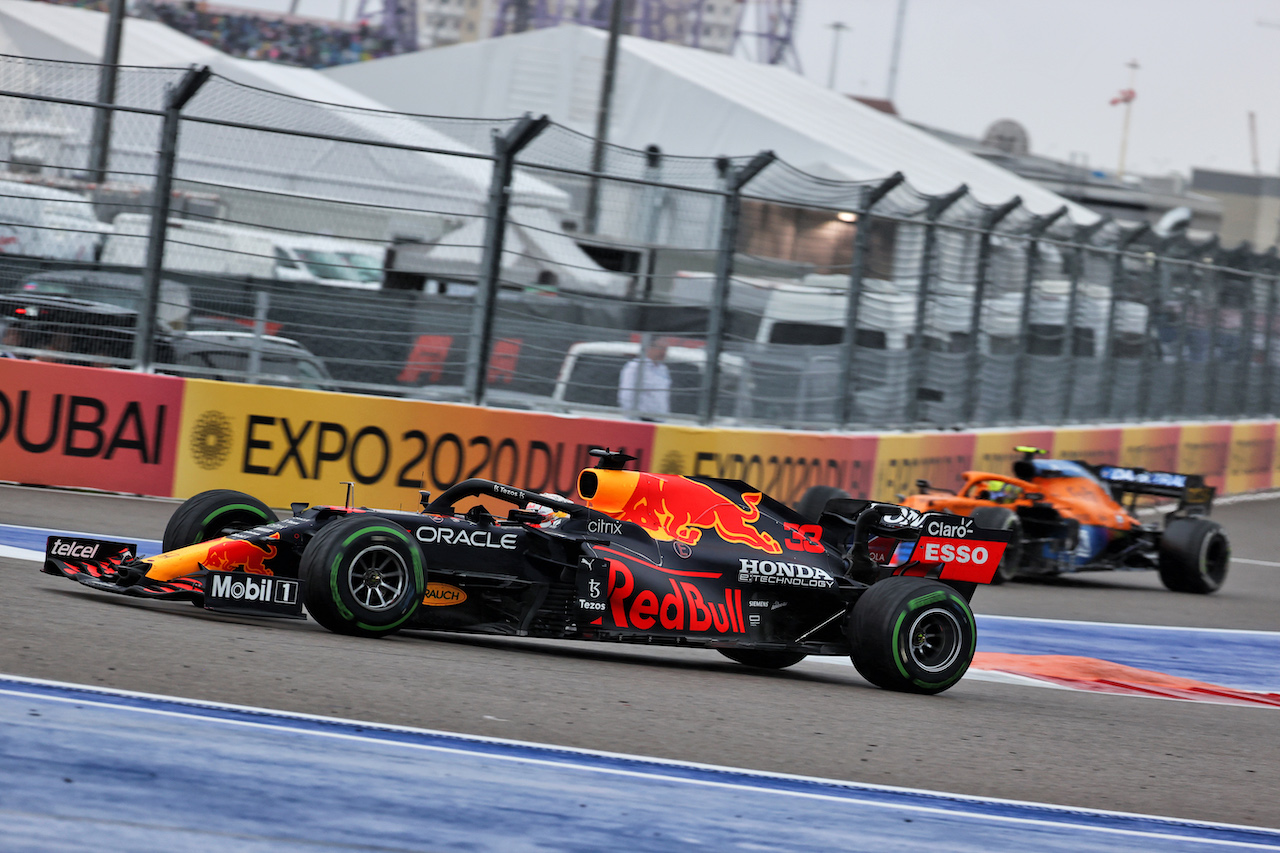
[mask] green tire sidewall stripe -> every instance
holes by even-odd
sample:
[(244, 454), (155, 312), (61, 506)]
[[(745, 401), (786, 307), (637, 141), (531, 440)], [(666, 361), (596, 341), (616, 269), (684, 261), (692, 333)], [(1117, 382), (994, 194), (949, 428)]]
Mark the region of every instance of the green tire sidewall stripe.
[[(263, 518), (264, 521), (270, 522), (265, 516), (262, 516), (260, 508), (247, 504), (230, 504), (221, 506), (211, 512), (205, 517), (201, 523), (201, 529), (203, 532), (214, 519), (230, 511), (237, 510), (244, 510)], [(193, 542), (189, 544), (197, 544)]]
[[(409, 548), (412, 557), (414, 576), (419, 594), (424, 586), (424, 569), (420, 551), (403, 530), (384, 526), (369, 526), (355, 531), (342, 541), (342, 549), (335, 557), (330, 568), (330, 587), (332, 598), (344, 619), (365, 630), (381, 632), (392, 630), (407, 620), (417, 610), (416, 606), (410, 606), (405, 614), (395, 622), (388, 625), (373, 626), (356, 620), (355, 616), (345, 604), (339, 592), (338, 583), (341, 562), (347, 547), (358, 538), (367, 534), (380, 532), (389, 534), (405, 543)], [(410, 596), (411, 602), (416, 603), (419, 599), (419, 595)]]
[[(954, 675), (942, 682), (930, 682), (913, 677), (906, 669), (904, 664), (901, 643), (901, 628), (906, 617), (910, 612), (933, 603), (948, 600), (963, 605), (964, 601), (948, 591), (939, 590), (908, 601), (906, 607), (896, 621), (893, 632), (895, 649), (894, 662), (901, 675), (916, 686), (930, 688), (948, 686), (958, 680), (968, 669), (968, 662)], [(976, 626), (971, 609), (967, 606), (961, 606), (970, 629), (969, 661), (976, 650)]]

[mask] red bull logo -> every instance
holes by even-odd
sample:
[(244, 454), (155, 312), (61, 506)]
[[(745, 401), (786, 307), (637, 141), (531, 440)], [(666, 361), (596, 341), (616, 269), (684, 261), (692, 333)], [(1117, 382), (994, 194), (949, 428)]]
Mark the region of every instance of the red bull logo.
[(195, 572), (202, 566), (213, 571), (231, 571), (242, 570), (248, 574), (261, 575), (274, 575), (266, 563), (277, 556), (277, 548), (272, 545), (261, 545), (241, 539), (220, 538), (178, 549), (149, 559), (151, 566), (147, 574), (149, 578), (160, 580), (171, 580)]
[(736, 634), (745, 633), (740, 589), (724, 589), (724, 603), (709, 599), (700, 588), (691, 582), (666, 579), (670, 589), (637, 589), (634, 575), (627, 566), (617, 561), (611, 561), (608, 578), (607, 595), (609, 614), (617, 628), (634, 628), (646, 631), (654, 630), (660, 625), (662, 629), (677, 632)]
[(743, 545), (775, 555), (782, 553), (782, 547), (775, 538), (753, 526), (761, 519), (759, 507), (763, 495), (759, 491), (741, 495), (744, 505), (740, 505), (706, 485), (683, 477), (624, 471), (590, 470), (580, 479), (579, 492), (590, 506), (613, 517), (635, 523), (646, 529), (656, 539), (673, 540), (692, 546), (700, 541), (704, 531), (712, 530), (724, 541)]

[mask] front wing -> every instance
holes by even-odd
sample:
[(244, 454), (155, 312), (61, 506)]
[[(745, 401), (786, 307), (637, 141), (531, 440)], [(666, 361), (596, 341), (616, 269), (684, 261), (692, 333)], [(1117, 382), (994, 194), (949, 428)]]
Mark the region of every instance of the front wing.
[(64, 577), (95, 589), (144, 599), (191, 601), (211, 610), (257, 616), (280, 616), (298, 618), (302, 616), (300, 583), (297, 579), (250, 574), (243, 571), (215, 571), (198, 562), (191, 572), (167, 579), (150, 576), (151, 559), (137, 557), (137, 544), (76, 537), (50, 536), (47, 541), (43, 572)]

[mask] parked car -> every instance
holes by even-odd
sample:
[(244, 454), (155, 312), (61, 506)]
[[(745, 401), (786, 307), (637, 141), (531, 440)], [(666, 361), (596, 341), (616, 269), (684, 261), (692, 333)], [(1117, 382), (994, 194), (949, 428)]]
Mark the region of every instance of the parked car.
[(159, 367), (163, 372), (200, 378), (288, 386), (316, 390), (333, 390), (333, 381), (323, 361), (294, 339), (272, 335), (256, 335), (250, 331), (228, 330), (195, 330), (174, 338), (172, 359)]
[[(77, 269), (56, 269), (30, 273), (18, 287), (20, 293), (58, 296), (109, 304), (135, 312), (139, 310), (143, 296), (144, 280), (141, 274)], [(168, 279), (162, 279), (158, 296), (157, 321), (163, 329), (173, 332), (181, 330), (187, 326), (191, 311), (191, 295), (189, 285)]]
[[(36, 293), (13, 292), (0, 295), (0, 324), (3, 328), (5, 353), (22, 358), (91, 366), (129, 366), (136, 336), (137, 313), (131, 309), (103, 302)], [(157, 335), (155, 351), (158, 360), (172, 358), (170, 336), (162, 331)]]

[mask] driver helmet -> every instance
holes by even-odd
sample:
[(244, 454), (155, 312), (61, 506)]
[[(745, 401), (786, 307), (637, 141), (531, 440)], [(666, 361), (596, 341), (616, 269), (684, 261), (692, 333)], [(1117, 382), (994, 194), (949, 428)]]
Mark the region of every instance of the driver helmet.
[(994, 501), (999, 502), (1009, 497), (1008, 485), (1005, 481), (999, 480), (988, 480), (983, 483), (982, 488), (987, 494), (989, 499)]
[[(556, 518), (562, 518), (567, 517), (567, 513), (556, 510), (549, 506), (531, 501), (526, 505), (525, 509), (529, 511), (535, 512), (542, 516), (542, 521), (538, 524), (543, 524)], [(539, 495), (561, 501), (568, 501), (569, 499), (556, 493), (544, 492)]]

